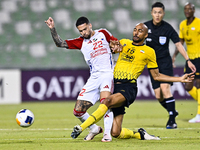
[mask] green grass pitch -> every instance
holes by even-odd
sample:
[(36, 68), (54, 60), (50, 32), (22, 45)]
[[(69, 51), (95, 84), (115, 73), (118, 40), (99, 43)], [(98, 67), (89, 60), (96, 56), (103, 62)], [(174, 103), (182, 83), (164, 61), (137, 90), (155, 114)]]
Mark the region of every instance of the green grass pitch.
[[(145, 141), (134, 139), (115, 139), (114, 137), (112, 142), (105, 143), (101, 142), (102, 134), (98, 135), (91, 141), (83, 141), (83, 139), (87, 134), (89, 130), (85, 130), (77, 139), (72, 139), (70, 136), (73, 126), (81, 123), (72, 113), (74, 107), (75, 101), (69, 102), (46, 102), (24, 103), (17, 105), (0, 105), (0, 150), (135, 150), (189, 150), (187, 149), (196, 150), (200, 148), (200, 123), (192, 124), (187, 121), (196, 115), (197, 107), (197, 102), (192, 100), (183, 101), (179, 100), (176, 101), (176, 108), (179, 112), (179, 115), (176, 120), (178, 125), (178, 129), (166, 129), (165, 126), (168, 119), (168, 114), (156, 100), (150, 101), (145, 101), (137, 100), (127, 109), (122, 126), (135, 131), (142, 126), (149, 133), (160, 137), (161, 141)], [(35, 116), (35, 120), (32, 126), (25, 128), (19, 127), (15, 120), (16, 113), (23, 108), (31, 109)], [(97, 108), (98, 104), (89, 109), (89, 113), (91, 113)], [(103, 119), (97, 124), (103, 127)]]

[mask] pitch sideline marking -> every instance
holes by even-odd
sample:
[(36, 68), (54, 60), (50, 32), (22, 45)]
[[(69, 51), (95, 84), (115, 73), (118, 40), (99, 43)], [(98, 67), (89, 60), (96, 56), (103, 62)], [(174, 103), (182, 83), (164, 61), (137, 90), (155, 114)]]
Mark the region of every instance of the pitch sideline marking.
[[(64, 130), (68, 131), (66, 130), (73, 130), (73, 128), (45, 128), (47, 129), (43, 128), (20, 128), (18, 129), (0, 129), (0, 131), (18, 131), (27, 130), (36, 131), (40, 131), (41, 130), (46, 131), (51, 130), (49, 131), (53, 130), (57, 131), (60, 130), (60, 131)], [(200, 129), (200, 128), (178, 128), (176, 129), (174, 130), (191, 130)], [(167, 128), (146, 128), (144, 129), (151, 130), (164, 130)], [(139, 128), (133, 128), (133, 130), (137, 130)]]

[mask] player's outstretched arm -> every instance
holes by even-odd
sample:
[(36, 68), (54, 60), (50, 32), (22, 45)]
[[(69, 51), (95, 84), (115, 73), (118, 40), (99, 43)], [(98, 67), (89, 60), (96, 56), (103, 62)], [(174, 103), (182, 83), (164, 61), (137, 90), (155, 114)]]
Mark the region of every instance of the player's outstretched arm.
[(181, 77), (177, 77), (165, 75), (161, 73), (159, 73), (158, 69), (150, 69), (150, 72), (154, 80), (158, 81), (167, 82), (184, 82), (182, 83), (192, 82), (194, 78), (194, 77), (193, 73), (187, 74), (185, 74)]
[(110, 40), (110, 41), (109, 45), (112, 51), (113, 52), (117, 53), (121, 52), (123, 47), (122, 46), (119, 41)]
[(193, 81), (195, 76), (193, 72), (189, 74), (184, 74), (181, 78), (180, 76), (181, 80), (182, 83), (191, 82)]
[(68, 48), (68, 45), (65, 40), (64, 42), (57, 33), (55, 28), (54, 21), (50, 16), (46, 22), (45, 20), (46, 25), (50, 28), (51, 34), (55, 44), (56, 44), (57, 47), (61, 47)]

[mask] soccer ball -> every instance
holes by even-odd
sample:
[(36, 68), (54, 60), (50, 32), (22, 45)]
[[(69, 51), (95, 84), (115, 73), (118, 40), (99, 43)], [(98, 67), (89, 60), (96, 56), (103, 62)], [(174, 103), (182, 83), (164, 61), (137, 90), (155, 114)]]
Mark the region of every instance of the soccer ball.
[(16, 115), (16, 120), (18, 125), (22, 127), (28, 127), (32, 125), (34, 121), (34, 115), (30, 110), (26, 109), (23, 109), (19, 111)]

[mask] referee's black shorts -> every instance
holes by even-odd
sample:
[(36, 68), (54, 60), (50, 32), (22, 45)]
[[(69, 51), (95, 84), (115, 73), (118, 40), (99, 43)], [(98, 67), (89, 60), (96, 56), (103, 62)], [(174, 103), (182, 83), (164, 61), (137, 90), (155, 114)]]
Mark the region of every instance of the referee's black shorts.
[[(196, 68), (195, 79), (200, 79), (200, 58), (195, 58), (197, 59), (192, 59), (191, 61), (195, 66)], [(191, 73), (192, 72), (190, 68), (188, 67), (188, 63), (186, 62), (184, 70), (184, 73)]]
[(121, 93), (126, 99), (126, 103), (124, 104), (125, 105), (117, 108), (112, 108), (112, 109), (114, 116), (119, 116), (117, 115), (125, 114), (125, 107), (129, 107), (129, 105), (130, 105), (135, 101), (137, 94), (137, 85), (138, 84), (134, 83), (126, 82), (128, 83), (116, 84), (115, 82), (114, 87), (114, 94), (117, 93)]
[[(157, 60), (158, 68), (160, 73), (165, 74), (163, 75), (173, 76), (173, 69), (171, 56), (169, 54), (169, 56), (158, 59)], [(173, 85), (173, 82), (163, 82), (155, 81), (152, 76), (149, 70), (148, 69), (152, 85), (152, 88), (155, 89), (159, 88), (161, 83), (167, 83), (171, 85)]]

